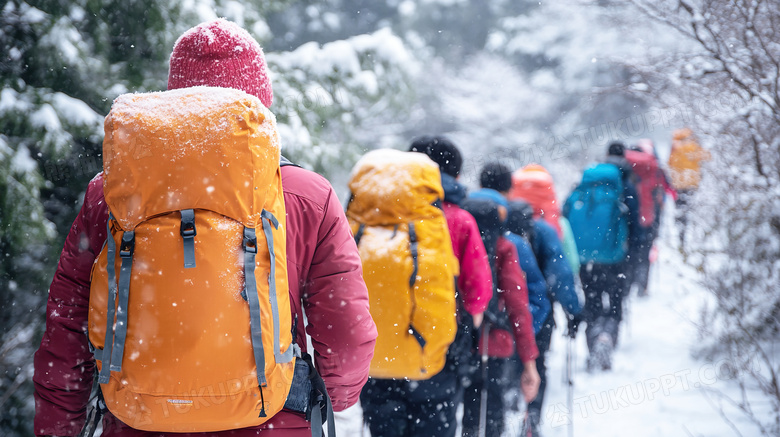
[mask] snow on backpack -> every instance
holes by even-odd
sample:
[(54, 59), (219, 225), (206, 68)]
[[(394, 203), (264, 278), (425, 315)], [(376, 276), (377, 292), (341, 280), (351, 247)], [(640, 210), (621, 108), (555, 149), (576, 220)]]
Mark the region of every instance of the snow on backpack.
[(97, 362), (99, 382), (107, 409), (128, 426), (145, 431), (172, 432), (208, 432), (256, 426), (268, 420), (284, 406), (290, 390), (299, 349), (293, 342), (287, 278), (285, 212), (280, 169), (280, 145), (274, 117), (256, 98), (241, 91), (218, 88), (197, 87), (156, 93), (128, 94), (117, 97), (105, 121), (104, 160), (104, 195), (110, 212), (107, 242), (92, 269), (88, 332)]
[(454, 254), (446, 219), (439, 205), (444, 195), (438, 166), (424, 154), (385, 149), (369, 152), (355, 165), (349, 183), (352, 195), (346, 212), (355, 235), (363, 265), (363, 273), (369, 294), (371, 314), (379, 331), (369, 375), (376, 378), (406, 378), (414, 380), (428, 379), (441, 371), (445, 363), (447, 351), (456, 334), (456, 307), (455, 278), (459, 272), (459, 264)]
[(663, 177), (660, 173), (658, 161), (652, 154), (628, 149), (625, 153), (625, 158), (631, 165), (634, 173), (640, 179), (636, 185), (639, 199), (639, 222), (642, 227), (647, 228), (653, 225), (656, 219), (656, 208), (663, 202)]
[(555, 229), (559, 237), (563, 237), (562, 229), (559, 222), (560, 210), (556, 196), (553, 179), (543, 166), (532, 164), (516, 171), (512, 175), (512, 187), (507, 197), (511, 200), (515, 200), (522, 199), (529, 203), (534, 209), (536, 218), (541, 218)]
[(579, 254), (581, 263), (593, 262), (601, 264), (614, 264), (624, 260), (628, 250), (628, 208), (624, 202), (624, 189), (620, 169), (615, 165), (607, 163), (599, 163), (589, 167), (584, 171), (581, 183), (574, 190), (565, 203), (563, 213), (569, 220)]

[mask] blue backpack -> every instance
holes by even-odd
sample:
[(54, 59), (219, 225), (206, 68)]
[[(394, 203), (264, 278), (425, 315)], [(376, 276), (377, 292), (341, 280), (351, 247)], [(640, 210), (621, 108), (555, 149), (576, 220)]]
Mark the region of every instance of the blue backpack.
[(614, 264), (625, 260), (628, 250), (628, 208), (624, 202), (624, 188), (620, 170), (615, 164), (599, 163), (591, 166), (584, 171), (581, 183), (573, 191), (564, 205), (563, 212), (570, 223), (577, 247), (581, 263), (593, 262), (601, 264)]

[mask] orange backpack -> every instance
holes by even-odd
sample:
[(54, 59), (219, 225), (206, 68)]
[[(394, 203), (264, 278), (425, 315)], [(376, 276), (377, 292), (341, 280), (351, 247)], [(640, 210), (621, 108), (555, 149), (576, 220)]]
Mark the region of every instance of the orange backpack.
[(560, 207), (557, 200), (552, 177), (545, 168), (537, 164), (531, 164), (512, 173), (512, 187), (507, 197), (511, 200), (520, 199), (527, 201), (534, 209), (535, 218), (540, 218), (552, 226), (557, 232), (558, 236), (562, 238), (563, 234), (559, 219), (561, 216)]
[(101, 388), (108, 410), (127, 425), (139, 430), (169, 432), (208, 432), (260, 425), (282, 409), (290, 389), (298, 348), (293, 342), (287, 278), (285, 212), (280, 169), (280, 145), (274, 117), (256, 98), (238, 90), (197, 87), (165, 92), (123, 95), (116, 99), (105, 121), (104, 160), (104, 194), (110, 213), (107, 242), (93, 267), (89, 311), (89, 340), (95, 351)]
[(437, 204), (444, 195), (438, 166), (424, 154), (383, 149), (369, 152), (355, 165), (349, 184), (352, 195), (347, 212), (358, 246), (369, 296), (371, 314), (377, 326), (378, 335), (369, 375), (375, 378), (406, 378), (416, 380), (428, 379), (441, 371), (445, 364), (447, 351), (454, 339), (457, 328), (456, 323), (455, 279), (460, 268), (454, 253), (444, 212)]

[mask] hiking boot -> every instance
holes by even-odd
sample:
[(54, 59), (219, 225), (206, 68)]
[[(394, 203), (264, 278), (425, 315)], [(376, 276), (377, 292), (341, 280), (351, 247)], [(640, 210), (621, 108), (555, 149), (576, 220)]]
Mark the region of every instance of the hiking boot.
[(601, 333), (595, 342), (588, 358), (587, 367), (588, 371), (592, 371), (600, 369), (604, 371), (611, 370), (611, 358), (613, 346), (611, 337), (606, 333)]

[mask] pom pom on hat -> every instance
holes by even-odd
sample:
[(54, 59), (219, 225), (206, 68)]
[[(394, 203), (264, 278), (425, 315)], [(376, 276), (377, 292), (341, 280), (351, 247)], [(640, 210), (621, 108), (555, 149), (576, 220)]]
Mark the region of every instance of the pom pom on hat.
[(237, 89), (258, 97), (266, 107), (270, 107), (273, 101), (272, 87), (262, 49), (254, 38), (245, 30), (233, 23), (224, 19), (219, 19), (209, 22), (203, 23), (187, 31), (176, 41), (170, 59), (170, 66), (168, 80), (168, 90), (202, 85)]

